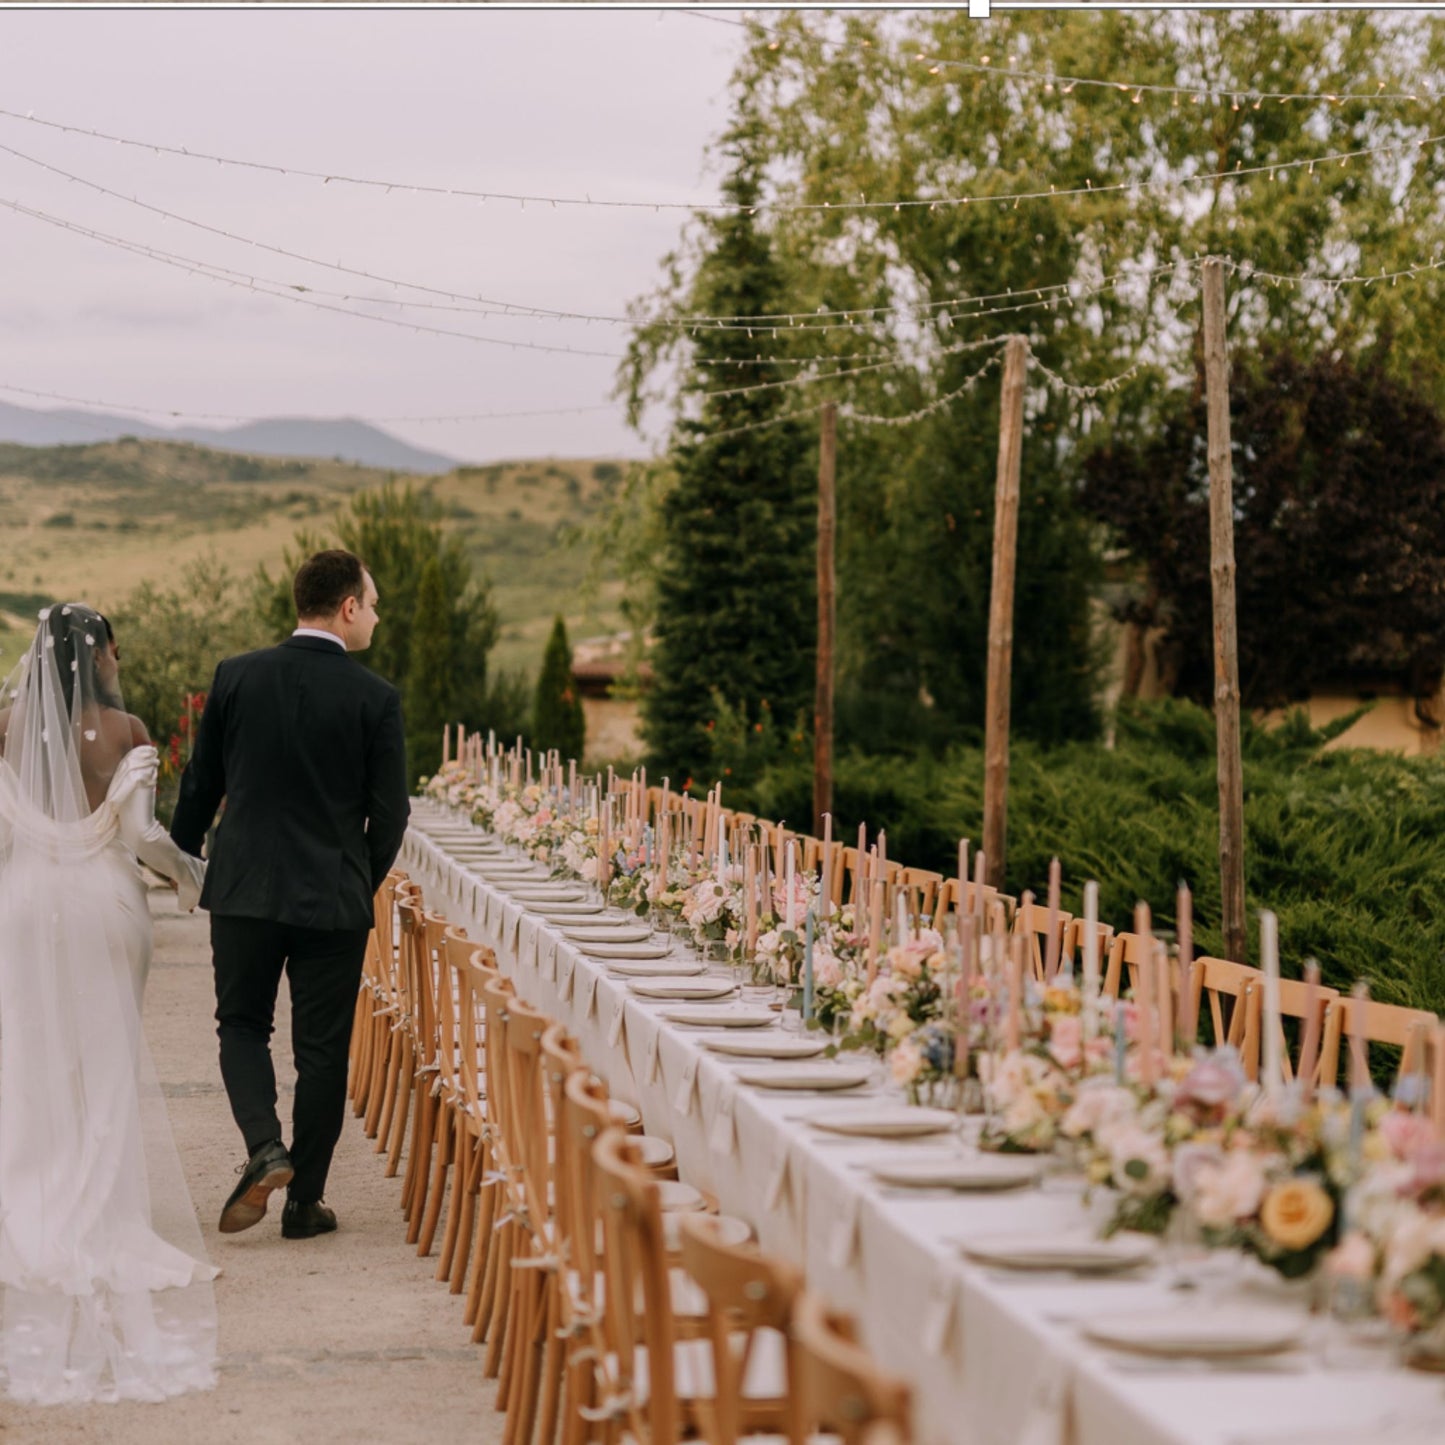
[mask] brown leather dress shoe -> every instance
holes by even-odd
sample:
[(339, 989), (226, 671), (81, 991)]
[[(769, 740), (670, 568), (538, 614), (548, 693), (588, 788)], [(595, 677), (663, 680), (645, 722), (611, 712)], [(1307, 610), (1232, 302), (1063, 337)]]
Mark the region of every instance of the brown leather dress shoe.
[(220, 1233), (236, 1233), (252, 1227), (265, 1215), (270, 1192), (289, 1184), (295, 1175), (289, 1154), (280, 1141), (273, 1141), (258, 1148), (242, 1170), (240, 1181), (227, 1200), (220, 1217), (218, 1228)]

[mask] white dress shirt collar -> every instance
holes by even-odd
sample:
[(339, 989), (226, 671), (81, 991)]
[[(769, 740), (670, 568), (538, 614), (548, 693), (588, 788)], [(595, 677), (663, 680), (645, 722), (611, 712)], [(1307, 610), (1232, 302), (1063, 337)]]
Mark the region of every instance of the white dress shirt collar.
[(292, 633), (292, 637), (308, 637), (326, 640), (335, 644), (346, 652), (346, 645), (343, 639), (335, 633), (321, 629), (297, 626)]

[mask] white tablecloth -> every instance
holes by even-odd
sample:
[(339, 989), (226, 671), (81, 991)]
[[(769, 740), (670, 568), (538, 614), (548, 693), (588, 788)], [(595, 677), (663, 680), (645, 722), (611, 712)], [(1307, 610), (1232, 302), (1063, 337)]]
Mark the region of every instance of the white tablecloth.
[(1240, 1371), (1186, 1362), (1166, 1365), (1112, 1354), (1081, 1339), (1077, 1321), (1097, 1312), (1192, 1307), (1157, 1276), (1093, 1281), (1001, 1274), (963, 1259), (952, 1240), (985, 1233), (1077, 1230), (1082, 1206), (1077, 1194), (1039, 1189), (1023, 1193), (908, 1198), (881, 1191), (861, 1165), (921, 1147), (823, 1136), (805, 1123), (807, 1114), (846, 1106), (834, 1100), (741, 1086), (734, 1065), (699, 1046), (708, 1031), (683, 1029), (659, 1017), (672, 1005), (644, 1002), (540, 919), (447, 854), (425, 830), (453, 817), (418, 803), (400, 863), (421, 886), (427, 903), (491, 948), (523, 997), (566, 1025), (615, 1096), (640, 1106), (646, 1131), (673, 1141), (682, 1178), (717, 1195), (724, 1210), (751, 1222), (763, 1247), (801, 1264), (811, 1285), (858, 1316), (865, 1343), (880, 1363), (913, 1382), (921, 1445), (1281, 1445), (1329, 1445), (1357, 1434), (1370, 1445), (1389, 1445), (1407, 1422), (1427, 1421), (1439, 1428), (1419, 1437), (1445, 1440), (1445, 1388), (1437, 1378), (1389, 1366), (1343, 1369), (1308, 1352)]

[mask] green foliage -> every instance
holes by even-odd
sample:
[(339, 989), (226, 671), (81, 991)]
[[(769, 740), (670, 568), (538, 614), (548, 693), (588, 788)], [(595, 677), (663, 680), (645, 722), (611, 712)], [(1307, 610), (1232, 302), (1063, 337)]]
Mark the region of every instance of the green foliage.
[[(1445, 670), (1445, 591), (1439, 583), (1445, 548), (1445, 418), (1428, 400), (1392, 379), (1383, 366), (1389, 349), (1355, 357), (1326, 352), (1307, 357), (1275, 345), (1261, 359), (1233, 367), (1230, 399), (1241, 692), (1247, 705), (1268, 706), (1303, 698), (1332, 679), (1398, 677), (1419, 697), (1434, 696)], [(1179, 669), (1177, 691), (1206, 703), (1213, 695), (1212, 598), (1205, 402), (1201, 395), (1173, 400), (1157, 424), (1121, 432), (1087, 458), (1085, 501), (1111, 527), (1147, 575), (1145, 595), (1127, 600), (1131, 620), (1146, 626), (1163, 623)]]
[(564, 759), (584, 757), (585, 723), (582, 702), (572, 674), (572, 651), (563, 618), (559, 615), (556, 619), (544, 656), (534, 699), (531, 734), (533, 748), (544, 751), (556, 749)]
[(443, 729), (452, 721), (454, 713), (455, 679), (452, 670), (453, 656), (445, 620), (449, 607), (441, 563), (435, 554), (425, 560), (417, 587), (411, 630), (411, 652), (405, 678), (404, 699), (410, 775), (431, 775), (440, 767)]
[(176, 729), (186, 695), (208, 691), (216, 665), (225, 657), (263, 646), (269, 640), (265, 626), (255, 614), (247, 581), (232, 572), (218, 557), (188, 566), (170, 588), (145, 582), (108, 613), (122, 653), (122, 687), (127, 708), (142, 720), (153, 738), (163, 750)]
[[(645, 734), (651, 751), (681, 781), (701, 775), (708, 758), (706, 730), (716, 693), (750, 720), (765, 700), (780, 715), (790, 717), (810, 696), (815, 630), (814, 551), (815, 517), (805, 435), (796, 422), (780, 418), (783, 406), (777, 390), (726, 396), (738, 380), (737, 360), (763, 355), (770, 343), (742, 329), (707, 328), (696, 343), (684, 387), (696, 406), (697, 419), (680, 419), (675, 426), (670, 460), (677, 480), (662, 499), (662, 549), (657, 578), (653, 686), (644, 701)], [(732, 166), (723, 192), (741, 207), (709, 222), (710, 249), (702, 262), (689, 304), (700, 312), (741, 317), (764, 315), (786, 308), (784, 279), (767, 238), (748, 209), (759, 196), (761, 168), (757, 132), (745, 123), (733, 127), (727, 143)], [(779, 380), (784, 370), (763, 365), (748, 371), (753, 381)]]
[[(476, 579), (462, 540), (442, 528), (438, 505), (428, 492), (390, 483), (376, 490), (356, 494), (336, 519), (333, 536), (302, 530), (287, 553), (279, 577), (260, 568), (255, 581), (256, 606), (275, 640), (288, 634), (295, 624), (290, 578), (307, 555), (338, 544), (358, 554), (370, 570), (378, 588), (380, 620), (370, 650), (357, 657), (399, 688), (408, 704), (407, 727), (419, 746), (439, 748), (443, 722), (460, 720), (470, 731), (495, 726), (494, 693), (488, 686), (487, 656), (498, 636), (498, 621), (487, 581)], [(434, 704), (444, 698), (447, 711), (441, 722), (435, 722)], [(414, 689), (410, 683), (413, 668), (423, 669)], [(411, 716), (412, 704), (422, 708), (420, 717)], [(429, 742), (420, 735), (435, 733)]]
[[(1441, 916), (1445, 914), (1445, 758), (1410, 759), (1366, 750), (1325, 747), (1354, 717), (1315, 731), (1299, 715), (1276, 730), (1246, 724), (1244, 736), (1247, 899), (1251, 913), (1251, 952), (1255, 951), (1254, 916), (1265, 906), (1277, 912), (1286, 970), (1297, 974), (1303, 957), (1318, 956), (1328, 984), (1345, 987), (1365, 976), (1381, 1000), (1445, 1011), (1445, 981), (1439, 970)], [(1183, 701), (1127, 708), (1117, 716), (1115, 747), (1079, 742), (1050, 750), (1024, 741), (1013, 748), (1009, 784), (1007, 892), (1044, 891), (1051, 856), (1062, 858), (1065, 908), (1080, 910), (1082, 883), (1091, 876), (1101, 882), (1101, 918), (1127, 928), (1137, 899), (1149, 900), (1161, 925), (1171, 927), (1176, 884), (1187, 880), (1195, 896), (1196, 936), (1200, 952), (1221, 953), (1214, 725), (1208, 712)], [(916, 866), (952, 871), (959, 837), (981, 835), (983, 772), (981, 748), (955, 748), (944, 759), (841, 757), (835, 784), (835, 816), (845, 838), (862, 822), (888, 831), (889, 856)], [(770, 817), (808, 818), (811, 798), (810, 763), (802, 760), (770, 769), (734, 804)]]

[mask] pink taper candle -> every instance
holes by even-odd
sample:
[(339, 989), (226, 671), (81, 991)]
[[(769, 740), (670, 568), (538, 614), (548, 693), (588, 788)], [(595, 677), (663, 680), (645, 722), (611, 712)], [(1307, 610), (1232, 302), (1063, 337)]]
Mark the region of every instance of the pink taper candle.
[(1305, 1017), (1298, 1077), (1303, 1100), (1308, 1103), (1313, 1097), (1322, 1023), (1319, 1002), (1320, 967), (1316, 959), (1311, 958), (1306, 961), (1304, 973), (1306, 988)]
[(1044, 967), (1045, 980), (1051, 982), (1057, 972), (1061, 953), (1060, 918), (1061, 868), (1060, 859), (1053, 857), (1049, 866), (1047, 901), (1047, 934)]

